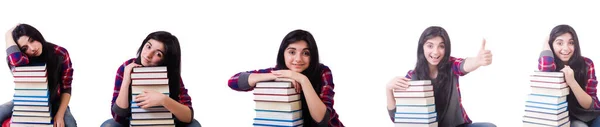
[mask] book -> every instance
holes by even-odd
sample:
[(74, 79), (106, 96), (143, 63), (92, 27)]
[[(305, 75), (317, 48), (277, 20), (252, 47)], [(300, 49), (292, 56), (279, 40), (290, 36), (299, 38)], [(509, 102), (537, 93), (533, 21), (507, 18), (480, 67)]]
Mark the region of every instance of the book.
[(293, 111), (300, 110), (301, 108), (301, 103), (300, 101), (286, 102), (273, 102), (259, 101), (255, 101), (256, 105), (255, 106), (256, 109), (264, 110), (279, 111)]
[(132, 113), (132, 119), (169, 119), (173, 118), (171, 113), (169, 112), (156, 112), (148, 113), (134, 112), (136, 113)]
[(438, 121), (437, 120), (436, 117), (425, 118), (421, 118), (405, 117), (396, 117), (395, 120), (395, 122), (400, 122), (400, 123), (404, 122), (415, 123), (419, 123), (428, 124), (434, 122)]
[(433, 96), (429, 96), (431, 97), (417, 98), (395, 98), (397, 107), (398, 106), (413, 106), (426, 105), (430, 105), (435, 103), (435, 100)]
[(284, 119), (282, 120), (289, 119), (298, 119), (302, 118), (302, 110), (288, 111), (278, 111), (260, 110), (256, 110), (256, 118), (260, 118), (275, 119)]
[(271, 126), (295, 126), (302, 125), (303, 123), (303, 119), (299, 118), (301, 119), (287, 120), (281, 120), (269, 119), (259, 118), (255, 118), (254, 121), (254, 125)]
[(437, 117), (437, 112), (431, 112), (427, 113), (395, 113), (395, 116), (393, 117), (397, 118), (399, 117), (401, 118), (405, 117), (412, 118), (428, 118)]
[(132, 94), (140, 94), (144, 92), (145, 90), (149, 90), (156, 91), (160, 93), (168, 94), (169, 92), (169, 86), (167, 85), (137, 85), (139, 86), (132, 85)]
[(525, 122), (535, 124), (550, 126), (561, 126), (566, 123), (569, 122), (569, 118), (567, 117), (562, 118), (558, 120), (550, 120), (541, 118), (537, 118), (525, 116), (523, 118), (524, 123)]
[(558, 96), (565, 96), (569, 94), (569, 88), (567, 87), (558, 89), (552, 88), (533, 87), (531, 87), (532, 91), (532, 93), (535, 93), (541, 95)]
[(48, 88), (48, 83), (46, 82), (19, 82), (15, 83), (15, 89), (20, 90), (47, 90)]
[(556, 121), (561, 119), (562, 118), (568, 117), (569, 113), (568, 111), (564, 111), (560, 113), (556, 114), (552, 114), (540, 112), (529, 111), (525, 111), (525, 116), (529, 117), (538, 118), (544, 118), (548, 120), (551, 120)]
[(547, 77), (535, 76), (531, 76), (530, 79), (533, 82), (539, 82), (554, 83), (561, 83), (565, 82), (565, 79), (562, 77)]
[(394, 92), (394, 97), (396, 98), (400, 98), (407, 97), (405, 98), (412, 97), (430, 97), (434, 96), (434, 95), (433, 91), (404, 91), (400, 92)]
[(133, 68), (133, 72), (167, 72), (167, 67), (165, 66), (159, 66), (157, 67), (137, 67)]
[(139, 79), (137, 80), (132, 80), (132, 86), (139, 85), (168, 85), (169, 81), (168, 79)]
[(24, 72), (41, 71), (45, 71), (46, 69), (46, 64), (44, 63), (31, 63), (27, 65), (14, 67), (12, 71), (15, 72)]
[(534, 71), (532, 75), (532, 76), (547, 77), (564, 77), (564, 73), (562, 72), (546, 72), (538, 71)]
[(564, 83), (553, 83), (543, 82), (534, 81), (530, 82), (530, 84), (531, 87), (548, 88), (552, 88), (559, 89), (568, 87), (566, 83), (562, 82)]
[(292, 88), (293, 86), (291, 82), (282, 82), (276, 81), (274, 82), (260, 82), (256, 83), (256, 84), (255, 88)]
[(435, 112), (435, 106), (433, 103), (432, 105), (418, 106), (397, 106), (396, 109), (396, 113), (424, 113)]
[(45, 124), (32, 124), (16, 123), (12, 123), (11, 122), (10, 127), (53, 127), (55, 126), (51, 123)]
[(52, 123), (52, 119), (51, 117), (47, 117), (29, 116), (14, 116), (10, 119), (13, 120), (10, 122), (15, 123), (24, 123), (41, 124), (47, 124)]
[(166, 72), (133, 72), (135, 73), (131, 73), (131, 79), (135, 80), (136, 79), (161, 79), (168, 78), (168, 73)]
[(290, 102), (300, 100), (300, 96), (299, 94), (287, 95), (268, 95), (254, 94), (254, 100), (257, 101), (266, 101), (283, 102)]
[(174, 125), (174, 120), (172, 119), (151, 119), (149, 120), (131, 120), (130, 122), (131, 126), (141, 126), (158, 125)]
[(410, 85), (407, 89), (403, 90), (394, 90), (394, 92), (410, 91), (416, 91), (420, 92), (425, 91), (431, 91), (433, 90), (433, 86), (431, 85)]
[(23, 106), (15, 105), (13, 108), (14, 111), (44, 111), (49, 112), (49, 107), (47, 106)]
[(438, 122), (434, 122), (426, 124), (418, 123), (394, 123), (395, 127), (436, 127), (438, 126)]
[(550, 104), (560, 104), (564, 102), (566, 102), (566, 96), (551, 96), (545, 95), (533, 94), (529, 94), (527, 100), (531, 102), (536, 102)]
[(46, 117), (50, 117), (50, 112), (40, 112), (24, 111), (13, 111), (13, 116), (35, 116)]

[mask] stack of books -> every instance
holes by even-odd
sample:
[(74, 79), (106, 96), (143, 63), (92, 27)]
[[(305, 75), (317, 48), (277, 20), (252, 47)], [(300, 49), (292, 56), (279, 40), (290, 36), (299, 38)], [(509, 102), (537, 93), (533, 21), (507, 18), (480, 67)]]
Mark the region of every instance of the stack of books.
[(17, 127), (53, 127), (53, 122), (49, 100), (49, 94), (47, 77), (46, 68), (46, 64), (33, 64), (26, 66), (15, 67), (12, 72), (14, 78), (15, 86), (15, 91), (13, 101), (14, 106), (13, 109), (12, 120), (10, 126)]
[(410, 85), (406, 90), (395, 90), (394, 95), (396, 103), (395, 123), (394, 123), (396, 127), (437, 127), (437, 114), (435, 106), (435, 101), (434, 97), (433, 86), (430, 80), (417, 80), (415, 81), (409, 81)]
[(278, 126), (283, 127), (299, 127), (303, 126), (302, 109), (301, 95), (297, 93), (295, 88), (293, 88), (291, 82), (260, 82), (255, 85), (254, 91), (254, 100), (256, 104), (255, 110), (256, 112), (256, 117), (253, 125), (256, 127)]
[(565, 82), (564, 75), (562, 72), (534, 72), (530, 79), (530, 85), (532, 89), (532, 93), (528, 95), (528, 99), (526, 103), (525, 110), (525, 114), (523, 118), (523, 122), (524, 126), (547, 127), (566, 127), (570, 126), (569, 114), (568, 109), (567, 96), (569, 93), (569, 88)]
[(156, 91), (164, 94), (168, 97), (170, 92), (169, 85), (169, 80), (167, 74), (167, 68), (163, 66), (159, 67), (138, 67), (134, 68), (131, 77), (132, 80), (131, 85), (131, 118), (130, 123), (132, 127), (143, 126), (152, 126), (171, 127), (175, 127), (174, 118), (171, 112), (168, 111), (165, 107), (159, 106), (153, 107), (149, 107), (144, 109), (136, 104), (141, 102), (135, 102), (135, 98), (139, 95), (143, 95), (145, 91)]

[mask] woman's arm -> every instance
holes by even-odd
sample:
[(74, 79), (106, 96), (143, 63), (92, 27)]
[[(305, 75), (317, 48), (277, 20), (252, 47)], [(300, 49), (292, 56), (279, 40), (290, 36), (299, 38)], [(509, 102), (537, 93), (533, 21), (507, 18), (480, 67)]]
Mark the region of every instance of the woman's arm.
[(486, 40), (484, 39), (482, 43), (481, 49), (476, 57), (469, 57), (465, 59), (465, 62), (463, 66), (462, 65), (462, 70), (463, 70), (468, 73), (469, 72), (471, 72), (477, 69), (482, 66), (486, 66), (491, 64), (492, 62), (492, 54), (490, 50), (486, 50), (485, 46), (486, 44)]
[(270, 72), (274, 70), (274, 68), (266, 68), (268, 69), (263, 69), (251, 71), (242, 72), (238, 73), (231, 77), (228, 81), (228, 86), (232, 89), (238, 91), (252, 91), (257, 82), (264, 81), (271, 81), (276, 79), (276, 77)]

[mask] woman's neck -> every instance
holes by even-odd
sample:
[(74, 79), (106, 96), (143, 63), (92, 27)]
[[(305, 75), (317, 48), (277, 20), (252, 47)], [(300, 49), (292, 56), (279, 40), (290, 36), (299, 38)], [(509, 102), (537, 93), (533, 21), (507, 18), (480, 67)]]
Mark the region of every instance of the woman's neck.
[(438, 73), (438, 69), (437, 66), (431, 65), (429, 65), (429, 75), (431, 79), (433, 79), (437, 78)]

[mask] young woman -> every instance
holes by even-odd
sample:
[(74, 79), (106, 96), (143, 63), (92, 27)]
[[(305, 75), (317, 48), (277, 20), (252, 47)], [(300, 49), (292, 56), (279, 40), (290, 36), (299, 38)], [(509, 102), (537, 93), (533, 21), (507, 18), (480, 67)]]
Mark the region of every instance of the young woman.
[[(200, 127), (199, 122), (193, 119), (193, 114), (194, 115), (190, 96), (188, 95), (188, 91), (184, 86), (181, 76), (181, 55), (180, 46), (177, 38), (168, 32), (162, 31), (158, 31), (150, 34), (144, 39), (137, 52), (137, 57), (130, 59), (125, 62), (118, 68), (115, 80), (114, 91), (111, 106), (111, 113), (113, 118), (106, 121), (100, 126), (105, 127), (121, 127), (130, 126), (129, 118), (131, 117), (131, 105), (129, 102), (133, 101), (138, 102), (138, 106), (144, 108), (158, 106), (163, 106), (175, 116), (175, 120), (176, 126)], [(169, 83), (170, 95), (168, 96), (156, 91), (146, 91), (135, 98), (130, 98), (131, 86), (131, 79), (130, 75), (134, 67), (140, 67), (142, 66), (166, 66)]]
[(394, 114), (396, 111), (396, 104), (393, 93), (394, 90), (404, 90), (411, 86), (407, 81), (414, 80), (431, 80), (434, 87), (434, 93), (437, 115), (438, 126), (443, 127), (454, 127), (458, 126), (475, 127), (493, 127), (496, 125), (489, 123), (473, 123), (467, 115), (461, 103), (461, 96), (459, 86), (459, 77), (473, 71), (482, 66), (486, 66), (492, 64), (492, 56), (491, 51), (485, 49), (485, 39), (477, 57), (470, 57), (465, 59), (457, 58), (450, 56), (451, 52), (451, 43), (447, 32), (441, 27), (435, 26), (431, 26), (422, 33), (418, 43), (417, 54), (417, 61), (415, 69), (408, 71), (407, 75), (403, 77), (394, 77), (386, 86), (387, 102), (387, 106), (391, 120), (394, 121)]
[(581, 55), (580, 44), (576, 33), (574, 29), (567, 25), (558, 25), (552, 29), (549, 40), (545, 42), (543, 50), (538, 60), (538, 68), (540, 71), (551, 72), (557, 72), (559, 71), (564, 73), (566, 83), (570, 88), (570, 93), (567, 97), (569, 114), (571, 123), (571, 127), (575, 127), (600, 126), (600, 119), (598, 118), (600, 106), (600, 103), (596, 95), (598, 81), (595, 75), (595, 69), (592, 60)]
[(345, 126), (338, 120), (338, 115), (333, 108), (334, 100), (334, 87), (331, 70), (326, 66), (319, 62), (319, 56), (317, 46), (314, 38), (308, 31), (300, 30), (294, 30), (287, 34), (281, 43), (277, 57), (277, 62), (275, 68), (270, 68), (252, 71), (242, 72), (236, 74), (228, 80), (228, 86), (232, 89), (238, 91), (252, 91), (257, 82), (266, 81), (271, 81), (281, 79), (289, 79), (293, 80), (294, 87), (303, 94), (301, 94), (302, 108), (303, 126), (312, 127), (312, 126), (327, 127), (338, 127)]
[[(77, 127), (76, 122), (70, 111), (68, 106), (71, 96), (71, 85), (73, 70), (69, 54), (65, 48), (46, 41), (40, 32), (35, 28), (27, 24), (19, 24), (6, 33), (7, 62), (11, 70), (18, 66), (27, 65), (31, 63), (45, 63), (46, 67), (49, 93), (49, 102), (51, 106), (51, 111), (53, 115), (53, 122), (56, 127)], [(13, 106), (13, 102), (11, 101), (0, 106), (0, 120), (9, 121), (12, 114)]]

